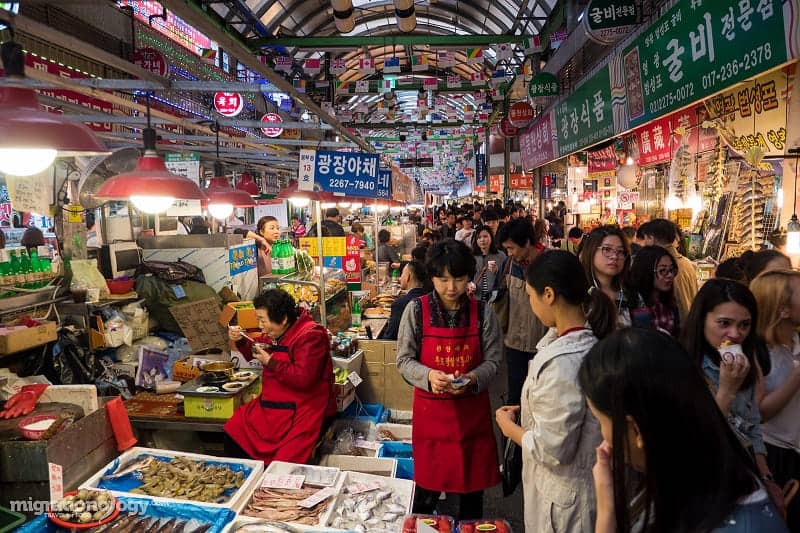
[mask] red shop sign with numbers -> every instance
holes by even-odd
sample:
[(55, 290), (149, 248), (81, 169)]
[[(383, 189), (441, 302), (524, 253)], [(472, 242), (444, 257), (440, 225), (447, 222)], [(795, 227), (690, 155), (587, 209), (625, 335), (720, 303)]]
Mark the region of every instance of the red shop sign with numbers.
[(244, 106), (244, 99), (239, 93), (225, 92), (217, 92), (214, 96), (214, 106), (217, 112), (226, 117), (235, 117), (240, 114)]

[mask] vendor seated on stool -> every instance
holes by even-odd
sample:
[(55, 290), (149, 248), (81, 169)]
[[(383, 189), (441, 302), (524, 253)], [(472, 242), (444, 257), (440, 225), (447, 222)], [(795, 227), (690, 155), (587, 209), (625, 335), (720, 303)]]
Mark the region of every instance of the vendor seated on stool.
[(248, 457), (263, 461), (267, 465), (276, 460), (297, 463), (308, 463), (319, 437), (336, 411), (333, 374), (329, 335), (325, 328), (315, 323), (307, 311), (297, 307), (292, 296), (280, 289), (269, 289), (257, 296), (253, 302), (262, 334), (254, 340), (270, 345), (264, 351), (242, 337), (241, 329), (229, 329), (229, 339), (246, 359), (257, 358), (263, 367), (261, 396), (238, 409), (224, 426), (226, 455), (233, 457)]

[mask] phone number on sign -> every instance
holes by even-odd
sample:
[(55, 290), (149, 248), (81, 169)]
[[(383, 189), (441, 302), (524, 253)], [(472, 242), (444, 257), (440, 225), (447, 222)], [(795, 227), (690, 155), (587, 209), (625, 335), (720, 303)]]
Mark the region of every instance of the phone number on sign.
[(689, 82), (671, 92), (659, 97), (648, 105), (650, 113), (657, 113), (665, 109), (670, 108), (675, 105), (693, 97), (694, 95), (694, 82)]
[(360, 180), (334, 179), (330, 179), (329, 186), (336, 189), (352, 189), (374, 191), (375, 189), (375, 182)]
[(740, 72), (744, 72), (757, 67), (763, 62), (768, 61), (772, 58), (772, 47), (770, 43), (766, 43), (753, 48), (744, 54), (741, 58), (733, 60), (706, 74), (702, 78), (703, 89), (707, 89), (715, 87), (717, 83), (723, 83), (739, 75)]

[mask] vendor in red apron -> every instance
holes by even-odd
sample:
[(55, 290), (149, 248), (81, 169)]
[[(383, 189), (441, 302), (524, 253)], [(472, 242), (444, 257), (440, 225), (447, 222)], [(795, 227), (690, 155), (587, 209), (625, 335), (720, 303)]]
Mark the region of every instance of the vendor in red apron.
[(476, 262), (469, 248), (460, 242), (449, 239), (434, 244), (428, 253), (426, 265), (434, 286), (434, 291), (416, 299), (405, 309), (399, 328), (396, 365), (406, 381), (414, 386), (412, 440), (416, 488), (414, 512), (429, 514), (435, 510), (441, 492), (458, 495), (458, 520), (482, 518), (483, 513), (483, 491), (497, 484), (500, 480), (488, 387), (495, 377), (502, 358), (502, 336), (497, 318), (489, 306), (467, 295), (467, 285), (475, 276)]
[(267, 344), (266, 349), (255, 346), (242, 336), (241, 329), (230, 328), (229, 337), (246, 359), (256, 358), (261, 362), (263, 370), (261, 395), (238, 409), (224, 427), (226, 435), (225, 452), (230, 456), (263, 460), (267, 465), (275, 460), (305, 464), (310, 458), (326, 421), (336, 413), (332, 364), (329, 336), (325, 328), (315, 323), (307, 312), (297, 307), (292, 296), (280, 289), (270, 289), (257, 296), (252, 303), (263, 334), (254, 341)]

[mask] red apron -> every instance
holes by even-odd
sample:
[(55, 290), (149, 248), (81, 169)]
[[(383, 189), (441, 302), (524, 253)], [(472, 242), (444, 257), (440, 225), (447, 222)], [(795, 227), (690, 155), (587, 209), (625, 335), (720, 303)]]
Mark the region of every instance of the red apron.
[[(322, 375), (309, 377), (310, 387), (300, 390), (287, 387), (274, 372), (264, 367), (262, 377), (262, 394), (237, 410), (224, 427), (226, 433), (253, 458), (263, 460), (267, 465), (274, 460), (298, 463), (305, 463), (309, 460), (320, 433), (325, 416), (330, 414), (329, 404), (332, 397), (333, 381), (332, 362), (328, 356), (328, 362), (322, 368)], [(277, 361), (289, 361), (301, 356), (306, 340), (300, 337), (319, 325), (304, 313), (283, 337), (280, 344), (272, 347), (272, 357)]]
[[(489, 396), (487, 390), (477, 395), (468, 392), (462, 395), (435, 394), (414, 387), (412, 440), (414, 463), (414, 481), (427, 490), (457, 493), (469, 493), (492, 487), (500, 481), (496, 447)], [(430, 296), (420, 297), (422, 312), (422, 340), (420, 348), (420, 362), (428, 367), (449, 374), (457, 370), (463, 374), (472, 370), (482, 362), (477, 300), (469, 297), (469, 326), (460, 328), (434, 327), (430, 325)]]

